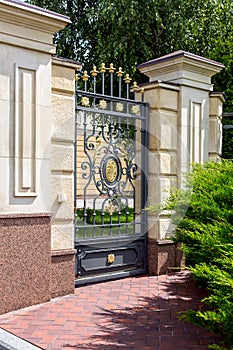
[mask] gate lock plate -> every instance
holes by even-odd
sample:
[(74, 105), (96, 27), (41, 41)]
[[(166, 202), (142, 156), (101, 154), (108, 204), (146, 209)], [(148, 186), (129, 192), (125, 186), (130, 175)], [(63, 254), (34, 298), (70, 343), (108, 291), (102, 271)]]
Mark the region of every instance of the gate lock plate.
[(112, 264), (113, 263), (115, 259), (115, 255), (113, 254), (108, 254), (107, 260), (109, 264)]

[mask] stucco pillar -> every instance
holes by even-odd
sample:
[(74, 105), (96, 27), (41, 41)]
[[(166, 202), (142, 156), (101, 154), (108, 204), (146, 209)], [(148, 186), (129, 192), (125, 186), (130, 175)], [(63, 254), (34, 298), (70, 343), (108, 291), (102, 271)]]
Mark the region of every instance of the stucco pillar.
[(74, 176), (73, 172), (74, 166), (74, 146), (75, 124), (75, 71), (80, 70), (81, 65), (71, 60), (64, 59), (53, 57), (52, 64), (52, 99), (51, 154), (51, 186), (52, 192), (51, 196), (52, 228), (51, 226), (52, 236), (52, 261), (51, 290), (52, 296), (63, 295), (74, 292), (74, 223)]
[(225, 101), (224, 95), (223, 93), (215, 92), (211, 92), (210, 95), (210, 105), (209, 126), (209, 159), (212, 160), (217, 161), (219, 158), (221, 154), (222, 150), (222, 120), (223, 108), (223, 104)]
[(0, 188), (0, 269), (0, 313), (50, 300), (51, 247), (51, 223), (50, 206), (51, 196), (50, 173), (51, 115), (51, 55), (55, 53), (56, 49), (53, 43), (53, 34), (63, 28), (69, 22), (69, 18), (19, 1), (9, 0), (1, 0), (0, 5), (0, 146), (0, 171), (1, 175)]
[[(223, 68), (223, 64), (183, 51), (179, 51), (139, 65), (139, 71), (149, 77), (149, 82), (143, 86), (145, 90), (145, 101), (150, 103), (149, 126), (150, 147), (149, 170), (149, 205), (155, 205), (162, 206), (165, 202), (170, 189), (183, 187), (185, 173), (190, 170), (191, 164), (195, 162), (202, 163), (209, 159), (209, 145), (210, 129), (209, 125), (210, 99), (210, 94), (212, 90), (211, 77)], [(165, 273), (169, 267), (179, 266), (181, 255), (175, 249), (173, 241), (169, 240), (173, 228), (167, 212), (163, 212), (159, 215), (149, 213), (148, 252), (148, 264), (150, 274), (158, 274)]]

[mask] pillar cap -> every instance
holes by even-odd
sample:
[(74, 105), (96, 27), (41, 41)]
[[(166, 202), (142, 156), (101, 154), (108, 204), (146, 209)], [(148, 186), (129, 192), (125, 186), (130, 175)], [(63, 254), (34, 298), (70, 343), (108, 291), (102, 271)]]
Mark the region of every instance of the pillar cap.
[(224, 65), (218, 62), (184, 51), (180, 50), (153, 60), (143, 63), (138, 66), (139, 71), (149, 77), (150, 82), (156, 80), (160, 80), (166, 82), (171, 82), (178, 83), (184, 85), (194, 86), (205, 89), (209, 90), (212, 88), (211, 81), (211, 77), (222, 70), (224, 67)]
[(5, 44), (16, 46), (47, 53), (53, 54), (57, 51), (53, 42), (53, 34), (62, 29), (69, 23), (71, 23), (69, 17), (57, 13), (17, 0), (0, 0), (0, 30), (1, 34), (0, 41)]
[(210, 98), (219, 98), (223, 103), (226, 102), (226, 97), (224, 92), (216, 92), (214, 91), (210, 93)]

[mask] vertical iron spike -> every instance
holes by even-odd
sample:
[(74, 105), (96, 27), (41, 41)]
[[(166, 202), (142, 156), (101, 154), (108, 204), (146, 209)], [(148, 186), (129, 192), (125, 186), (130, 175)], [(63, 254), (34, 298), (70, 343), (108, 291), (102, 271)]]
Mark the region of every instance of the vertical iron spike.
[(122, 71), (122, 67), (119, 67), (117, 72), (116, 72), (119, 79), (119, 96), (121, 99), (121, 87), (122, 77), (124, 73), (124, 71)]
[(129, 99), (129, 87), (130, 81), (133, 79), (130, 78), (128, 73), (126, 73), (126, 75), (124, 79), (123, 80), (125, 81), (127, 88), (127, 99)]
[(82, 80), (84, 81), (85, 91), (87, 91), (87, 82), (89, 78), (89, 75), (88, 75), (86, 70), (85, 69), (83, 76), (81, 76)]
[(93, 65), (93, 70), (90, 72), (93, 77), (94, 89), (94, 93), (96, 93), (96, 77), (99, 72), (98, 73), (97, 69), (95, 65)]
[(113, 63), (111, 63), (109, 68), (108, 68), (110, 75), (110, 95), (113, 96), (113, 75), (116, 68), (114, 68)]
[(105, 63), (102, 63), (100, 69), (99, 69), (102, 75), (102, 95), (104, 95), (104, 87), (105, 89), (104, 85), (105, 75), (106, 70)]
[(131, 90), (134, 94), (134, 100), (136, 100), (136, 92), (139, 91), (139, 86), (138, 86), (136, 81), (134, 81), (133, 86), (132, 85)]

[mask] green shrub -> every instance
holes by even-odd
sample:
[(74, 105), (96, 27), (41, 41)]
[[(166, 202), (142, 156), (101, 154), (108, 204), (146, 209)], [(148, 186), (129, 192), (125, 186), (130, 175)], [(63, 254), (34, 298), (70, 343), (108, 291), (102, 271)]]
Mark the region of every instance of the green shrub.
[[(173, 211), (172, 219), (177, 225), (176, 230), (175, 241), (180, 242), (185, 253), (188, 265), (198, 285), (208, 289), (208, 295), (203, 301), (206, 306), (205, 310), (190, 310), (183, 315), (184, 318), (204, 327), (209, 330), (222, 335), (226, 344), (232, 347), (233, 343), (233, 162), (228, 160), (223, 160), (217, 163), (211, 162), (201, 165), (194, 165), (192, 173), (187, 176), (187, 184), (184, 190), (172, 192), (165, 208)], [(215, 350), (223, 348), (214, 346)]]

